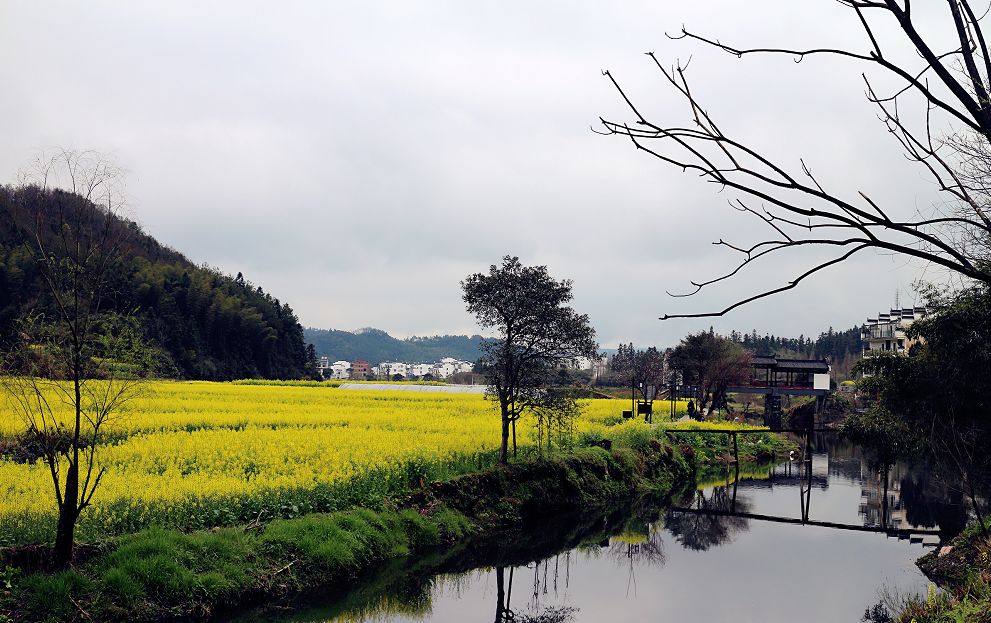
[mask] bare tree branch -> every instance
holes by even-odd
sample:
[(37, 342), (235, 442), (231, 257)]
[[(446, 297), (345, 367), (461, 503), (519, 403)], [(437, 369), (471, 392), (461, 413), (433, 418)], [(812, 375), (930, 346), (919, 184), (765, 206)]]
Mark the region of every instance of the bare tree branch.
[[(864, 73), (868, 100), (878, 106), (879, 118), (910, 160), (928, 172), (953, 208), (949, 214), (892, 218), (894, 211), (857, 188), (850, 199), (823, 186), (802, 158), (799, 177), (790, 173), (789, 168), (725, 133), (693, 94), (682, 63), (665, 68), (653, 53), (647, 53), (667, 84), (685, 101), (692, 127), (659, 123), (646, 116), (611, 72), (603, 72), (634, 115), (633, 123), (601, 119), (600, 134), (625, 136), (637, 150), (740, 195), (729, 202), (733, 208), (761, 219), (774, 235), (752, 244), (731, 243), (721, 238), (715, 243), (744, 256), (736, 265), (718, 277), (691, 281), (694, 290), (672, 296), (691, 296), (710, 285), (731, 278), (752, 263), (788, 249), (804, 247), (835, 248), (855, 247), (810, 267), (788, 284), (750, 296), (716, 313), (666, 315), (662, 318), (720, 316), (743, 304), (793, 288), (797, 283), (867, 248), (913, 257), (942, 267), (965, 278), (991, 284), (991, 220), (987, 215), (991, 199), (991, 184), (982, 183), (980, 175), (991, 174), (991, 106), (988, 83), (991, 63), (980, 22), (967, 0), (948, 0), (947, 23), (960, 47), (938, 55), (917, 30), (908, 0), (902, 6), (893, 0), (840, 0), (841, 5), (853, 11), (871, 46), (867, 52), (825, 47), (794, 49), (779, 47), (738, 48), (684, 29), (669, 38), (691, 40), (740, 57), (757, 54), (782, 54), (794, 57), (797, 63), (813, 55), (830, 55), (879, 66), (905, 83), (890, 96), (880, 96)], [(887, 16), (899, 28), (909, 48), (924, 61), (922, 69), (909, 70), (888, 59), (867, 11)], [(908, 94), (921, 95), (926, 108), (920, 132), (902, 118), (898, 101)], [(945, 116), (969, 134), (940, 138), (934, 131), (934, 112)], [(986, 168), (966, 164), (967, 155), (983, 155)], [(939, 81), (932, 87), (925, 75), (932, 73)], [(760, 201), (760, 211), (749, 206), (749, 200)], [(952, 67), (960, 67), (961, 80)]]

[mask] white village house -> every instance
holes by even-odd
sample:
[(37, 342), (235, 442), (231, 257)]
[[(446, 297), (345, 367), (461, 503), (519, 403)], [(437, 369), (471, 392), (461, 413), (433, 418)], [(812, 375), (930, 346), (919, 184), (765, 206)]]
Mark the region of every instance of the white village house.
[(474, 368), (474, 364), (452, 358), (444, 358), (440, 362), (426, 363), (383, 362), (371, 368), (371, 375), (377, 378), (392, 378), (398, 375), (404, 378), (422, 378), (429, 375), (436, 379), (444, 379), (460, 372), (471, 372)]
[(330, 371), (329, 378), (337, 380), (348, 379), (350, 378), (351, 368), (350, 362), (346, 361), (335, 361), (330, 367)]

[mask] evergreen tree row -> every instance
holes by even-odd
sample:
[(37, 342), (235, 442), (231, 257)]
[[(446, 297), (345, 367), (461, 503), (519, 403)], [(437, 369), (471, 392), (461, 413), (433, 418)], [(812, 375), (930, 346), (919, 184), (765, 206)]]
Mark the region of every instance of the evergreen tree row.
[(780, 337), (769, 334), (760, 336), (755, 329), (749, 333), (731, 332), (729, 338), (757, 354), (782, 354), (786, 353), (809, 358), (823, 358), (828, 357), (833, 360), (841, 359), (850, 354), (858, 354), (862, 351), (861, 332), (859, 326), (837, 332), (831, 326), (827, 331), (822, 333), (815, 339), (802, 335), (797, 338)]
[(849, 376), (852, 365), (861, 356), (863, 348), (860, 326), (836, 332), (831, 326), (827, 331), (822, 333), (815, 339), (801, 335), (797, 338), (787, 338), (767, 334), (760, 336), (755, 329), (749, 333), (731, 332), (729, 338), (758, 355), (767, 355), (776, 354), (783, 357), (808, 358), (828, 358), (832, 364), (833, 370), (840, 378)]

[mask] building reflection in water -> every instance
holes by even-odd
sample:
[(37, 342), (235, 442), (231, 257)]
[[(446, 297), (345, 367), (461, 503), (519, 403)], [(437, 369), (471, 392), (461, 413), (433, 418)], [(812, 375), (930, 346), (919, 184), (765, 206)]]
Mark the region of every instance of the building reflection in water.
[[(959, 530), (967, 520), (962, 495), (930, 473), (924, 466), (895, 465), (886, 470), (870, 464), (865, 454), (854, 446), (815, 436), (808, 452), (798, 451), (796, 460), (770, 465), (734, 466), (713, 476), (670, 508), (622, 509), (586, 519), (582, 524), (563, 523), (557, 538), (553, 526), (545, 526), (537, 545), (514, 542), (508, 550), (494, 549), (486, 555), (467, 549), (467, 562), (454, 557), (450, 561), (408, 570), (397, 560), (395, 577), (377, 576), (333, 604), (321, 621), (355, 621), (434, 620), (434, 603), (456, 603), (476, 595), (485, 614), (497, 623), (569, 623), (578, 617), (572, 599), (590, 600), (587, 583), (579, 596), (570, 585), (573, 577), (587, 578), (591, 567), (613, 578), (625, 578), (627, 599), (648, 600), (657, 587), (642, 580), (638, 596), (637, 576), (657, 578), (651, 570), (686, 559), (682, 551), (703, 552), (732, 542), (746, 533), (757, 542), (775, 543), (778, 528), (773, 522), (808, 525), (810, 530), (830, 529), (879, 531), (900, 530), (897, 535), (912, 538), (910, 530), (944, 530), (944, 536)], [(456, 607), (435, 620), (455, 621)], [(623, 596), (621, 583), (616, 588), (615, 599)]]

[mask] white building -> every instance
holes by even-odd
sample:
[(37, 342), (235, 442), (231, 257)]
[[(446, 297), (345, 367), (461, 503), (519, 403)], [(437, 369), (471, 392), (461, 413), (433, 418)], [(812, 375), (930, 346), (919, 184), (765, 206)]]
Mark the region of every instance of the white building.
[(473, 363), (462, 361), (448, 357), (433, 365), (431, 372), (432, 375), (438, 378), (446, 378), (458, 373), (471, 372), (474, 368)]
[(350, 377), (351, 364), (347, 361), (336, 361), (329, 366), (330, 379), (349, 379)]
[(367, 369), (371, 377), (381, 379), (386, 378), (390, 379), (398, 375), (404, 378), (421, 378), (429, 374), (436, 379), (444, 379), (458, 373), (474, 371), (474, 364), (449, 357), (443, 359), (439, 362), (431, 363), (382, 362)]
[(378, 371), (377, 375), (392, 377), (398, 375), (404, 377), (408, 376), (408, 364), (400, 362), (383, 362), (378, 365)]
[(418, 377), (422, 377), (428, 374), (432, 374), (433, 366), (432, 364), (420, 363), (409, 364), (407, 369), (409, 376)]
[(906, 330), (916, 320), (926, 316), (926, 308), (891, 309), (889, 313), (880, 313), (877, 318), (869, 318), (862, 328), (862, 339), (865, 356), (885, 352), (905, 354), (914, 342), (906, 336)]

